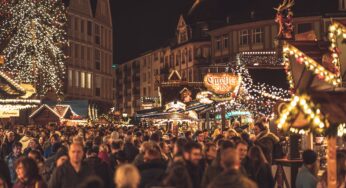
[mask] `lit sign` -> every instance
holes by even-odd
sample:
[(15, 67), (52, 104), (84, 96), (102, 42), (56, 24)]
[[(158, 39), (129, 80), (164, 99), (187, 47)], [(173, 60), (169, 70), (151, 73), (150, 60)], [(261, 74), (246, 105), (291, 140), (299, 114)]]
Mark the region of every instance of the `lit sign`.
[(187, 106), (183, 103), (179, 101), (176, 101), (168, 103), (165, 105), (165, 110), (170, 112), (174, 111), (183, 110), (185, 111), (186, 107)]
[(204, 84), (207, 89), (217, 94), (223, 95), (234, 91), (237, 90), (241, 82), (241, 77), (237, 75), (228, 73), (208, 73), (204, 78)]
[(6, 118), (15, 117), (19, 117), (19, 110), (8, 110), (4, 111), (0, 110), (0, 118)]

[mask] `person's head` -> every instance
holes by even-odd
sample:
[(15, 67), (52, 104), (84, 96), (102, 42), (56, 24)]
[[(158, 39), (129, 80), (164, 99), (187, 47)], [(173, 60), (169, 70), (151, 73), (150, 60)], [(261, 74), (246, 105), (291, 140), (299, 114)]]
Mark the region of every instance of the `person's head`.
[(30, 140), (29, 143), (29, 147), (33, 149), (36, 149), (39, 145), (39, 143), (37, 139), (34, 138)]
[(192, 182), (188, 172), (185, 166), (182, 164), (175, 162), (167, 170), (167, 174), (163, 180), (162, 182), (164, 186), (168, 187), (183, 188), (192, 188)]
[(73, 164), (80, 164), (82, 161), (84, 153), (83, 148), (84, 147), (80, 144), (76, 143), (72, 143), (70, 146), (68, 154), (69, 156), (70, 162)]
[(204, 142), (204, 133), (201, 131), (196, 131), (195, 135), (196, 133), (196, 138), (197, 142)]
[(13, 155), (17, 157), (21, 155), (22, 148), (22, 144), (19, 142), (15, 142), (14, 144), (13, 142), (12, 149)]
[(315, 167), (315, 164), (317, 160), (317, 153), (312, 150), (305, 150), (302, 155), (304, 165), (307, 167), (313, 169), (311, 168)]
[(197, 166), (202, 157), (202, 148), (200, 144), (195, 142), (190, 142), (186, 144), (184, 148), (184, 159), (191, 162), (193, 164)]
[(148, 162), (153, 160), (157, 160), (161, 159), (161, 154), (159, 149), (155, 147), (152, 147), (150, 148), (144, 152), (144, 156), (143, 157), (145, 162)]
[(125, 152), (121, 150), (122, 151), (120, 151), (115, 154), (115, 158), (118, 164), (124, 164), (128, 162), (128, 160)]
[(168, 144), (165, 142), (161, 142), (160, 145), (161, 151), (166, 154), (168, 154), (170, 152), (170, 148)]
[(95, 157), (97, 157), (99, 152), (99, 148), (95, 146), (93, 147), (92, 147), (86, 150), (86, 158)]
[(8, 188), (9, 186), (6, 181), (5, 178), (4, 178), (0, 176), (0, 187), (3, 188)]
[(237, 152), (239, 156), (240, 160), (242, 160), (246, 157), (248, 150), (248, 146), (247, 142), (243, 141), (241, 141), (237, 143), (236, 148)]
[(188, 141), (184, 138), (178, 138), (174, 144), (173, 149), (173, 153), (175, 156), (178, 155), (182, 155), (183, 153), (183, 149), (187, 142)]
[(40, 152), (36, 150), (32, 150), (28, 153), (28, 157), (34, 160), (36, 163), (43, 162), (44, 160)]
[(15, 133), (13, 131), (9, 131), (6, 135), (8, 141), (11, 142), (15, 140)]
[(15, 166), (16, 173), (19, 180), (19, 181), (24, 182), (29, 182), (35, 180), (39, 180), (40, 178), (39, 171), (36, 163), (34, 160), (27, 157), (22, 157), (17, 160)]
[(57, 134), (53, 134), (50, 138), (50, 142), (53, 146), (53, 144), (59, 142), (60, 140), (59, 139), (59, 135)]
[(216, 158), (217, 154), (217, 148), (215, 144), (213, 143), (207, 143), (205, 146), (205, 157), (210, 160), (212, 160)]
[(153, 133), (150, 137), (150, 141), (157, 143), (161, 142), (160, 141), (160, 135), (159, 134), (155, 132), (156, 133)]
[(140, 181), (140, 177), (141, 178), (138, 170), (134, 165), (130, 164), (124, 164), (126, 165), (121, 165), (117, 168), (114, 179), (116, 185), (120, 188), (135, 188), (139, 185)]
[(233, 169), (239, 169), (240, 163), (239, 155), (238, 155), (236, 150), (232, 148), (228, 148), (226, 149), (221, 151), (221, 166), (227, 171)]
[(91, 175), (93, 176), (89, 176), (83, 180), (83, 182), (77, 187), (80, 188), (99, 188), (104, 187), (104, 183), (101, 178), (95, 175)]
[(72, 140), (72, 143), (75, 143), (83, 145), (84, 144), (84, 140), (83, 137), (82, 137), (78, 135), (76, 136), (74, 136)]
[(255, 135), (257, 135), (261, 132), (266, 130), (266, 126), (261, 122), (256, 122), (254, 126), (254, 129), (253, 130)]
[(249, 151), (249, 155), (248, 153), (250, 159), (253, 163), (255, 165), (258, 167), (260, 165), (266, 163), (268, 163), (263, 153), (261, 148), (260, 147), (255, 145), (256, 146), (252, 146)]

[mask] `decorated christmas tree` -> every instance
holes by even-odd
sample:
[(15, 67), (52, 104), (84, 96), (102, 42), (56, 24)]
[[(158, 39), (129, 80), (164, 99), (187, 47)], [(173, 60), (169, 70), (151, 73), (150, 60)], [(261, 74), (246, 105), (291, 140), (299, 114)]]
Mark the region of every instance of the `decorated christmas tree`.
[(62, 94), (63, 79), (65, 72), (65, 56), (63, 52), (63, 48), (67, 43), (65, 27), (66, 20), (66, 12), (61, 0), (2, 0), (0, 7), (0, 15), (2, 18), (0, 25), (0, 42), (5, 44), (2, 53), (6, 57), (6, 62), (2, 69), (11, 74), (14, 79), (20, 83), (29, 83), (35, 85), (38, 95), (43, 95), (49, 92), (54, 92), (58, 95)]

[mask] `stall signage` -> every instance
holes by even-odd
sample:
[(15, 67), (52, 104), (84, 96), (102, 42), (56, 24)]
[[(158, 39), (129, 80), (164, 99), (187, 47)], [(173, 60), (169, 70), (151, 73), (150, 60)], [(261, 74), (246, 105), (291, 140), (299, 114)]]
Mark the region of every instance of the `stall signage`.
[(6, 118), (15, 117), (19, 117), (19, 110), (0, 110), (0, 118)]
[(235, 91), (239, 86), (241, 81), (241, 77), (237, 75), (228, 73), (209, 73), (205, 75), (204, 80), (204, 84), (206, 88), (216, 94), (224, 95), (225, 94)]

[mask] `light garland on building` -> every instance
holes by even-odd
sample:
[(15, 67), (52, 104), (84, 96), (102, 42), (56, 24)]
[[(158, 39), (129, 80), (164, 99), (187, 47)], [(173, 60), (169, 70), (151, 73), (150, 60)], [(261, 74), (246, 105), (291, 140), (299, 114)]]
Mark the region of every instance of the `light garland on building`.
[(63, 79), (65, 72), (65, 56), (62, 48), (67, 44), (66, 33), (64, 28), (67, 20), (65, 8), (60, 0), (22, 0), (18, 1), (2, 1), (0, 6), (1, 12), (7, 13), (0, 25), (0, 38), (1, 42), (7, 43), (3, 52), (7, 61), (2, 69), (6, 72), (10, 72), (15, 81), (19, 83), (30, 83), (36, 86), (39, 95), (45, 94), (49, 91), (54, 91), (57, 95), (62, 95)]
[(38, 106), (38, 104), (28, 104), (24, 105), (18, 104), (0, 104), (0, 109), (3, 111), (18, 110), (23, 110), (25, 109), (34, 108)]
[[(313, 131), (321, 132), (326, 126), (326, 120), (325, 118), (321, 113), (320, 109), (317, 107), (315, 105), (307, 95), (302, 95), (300, 96), (294, 96), (291, 101), (288, 105), (283, 111), (278, 120), (278, 128), (287, 131), (298, 134), (304, 134), (312, 130)], [(298, 127), (291, 127), (292, 122), (298, 113), (300, 113), (300, 110), (304, 113), (305, 117), (305, 119), (309, 121), (308, 125), (311, 125), (307, 127), (296, 128)]]
[(315, 74), (321, 79), (334, 86), (339, 86), (341, 83), (340, 75), (337, 73), (333, 73), (328, 70), (324, 67), (315, 61), (315, 60), (308, 56), (292, 45), (288, 43), (285, 43), (283, 47), (284, 62), (285, 68), (287, 72), (287, 77), (291, 89), (294, 89), (293, 77), (292, 76), (291, 67), (289, 57), (292, 56), (297, 60), (297, 63), (304, 63), (305, 67), (306, 67)]
[(340, 67), (340, 61), (339, 54), (337, 50), (337, 38), (342, 35), (343, 39), (346, 39), (346, 27), (342, 24), (336, 21), (334, 21), (329, 27), (329, 34), (328, 36), (331, 43), (330, 50), (332, 53), (332, 58), (333, 58), (332, 62), (336, 67)]
[(346, 135), (346, 123), (342, 123), (344, 124), (340, 124), (338, 127), (337, 132), (337, 136), (341, 137), (345, 135)]

